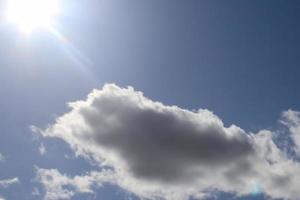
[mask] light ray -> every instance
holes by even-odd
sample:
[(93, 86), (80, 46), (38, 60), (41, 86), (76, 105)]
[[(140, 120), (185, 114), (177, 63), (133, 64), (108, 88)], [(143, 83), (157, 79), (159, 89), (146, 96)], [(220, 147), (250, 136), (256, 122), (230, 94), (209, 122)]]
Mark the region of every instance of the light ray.
[(93, 64), (92, 60), (81, 51), (73, 44), (72, 44), (68, 38), (63, 35), (63, 34), (53, 27), (49, 27), (49, 30), (51, 34), (58, 42), (60, 46), (64, 52), (68, 57), (77, 67), (80, 72), (83, 73), (93, 80), (93, 81), (97, 82), (96, 78), (95, 77), (88, 68), (89, 68), (94, 65)]

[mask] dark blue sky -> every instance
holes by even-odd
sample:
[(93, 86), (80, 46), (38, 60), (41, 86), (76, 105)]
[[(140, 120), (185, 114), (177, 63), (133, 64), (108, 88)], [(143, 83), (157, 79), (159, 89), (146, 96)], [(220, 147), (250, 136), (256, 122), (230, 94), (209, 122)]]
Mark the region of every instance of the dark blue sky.
[[(28, 126), (33, 125), (43, 127), (68, 110), (65, 103), (84, 98), (94, 88), (101, 88), (104, 83), (115, 83), (121, 86), (132, 86), (154, 100), (188, 109), (206, 108), (212, 111), (222, 119), (226, 125), (235, 124), (247, 131), (254, 132), (264, 128), (276, 129), (281, 112), (290, 108), (300, 111), (300, 94), (299, 90), (300, 80), (300, 2), (284, 0), (271, 1), (261, 0), (230, 0), (226, 1), (204, 0), (150, 0), (80, 0), (76, 1), (64, 0), (64, 13), (57, 21), (57, 28), (91, 61), (87, 62), (80, 58), (81, 66), (68, 57), (57, 40), (44, 30), (37, 31), (28, 36), (21, 35), (13, 26), (1, 25), (0, 32), (0, 114), (0, 153), (7, 158), (5, 162), (0, 164), (0, 179), (19, 177), (22, 182), (7, 189), (0, 190), (0, 194), (9, 200), (24, 199), (40, 199), (31, 195), (31, 191), (36, 182), (32, 181), (34, 176), (34, 165), (46, 168), (57, 168), (66, 173), (73, 175), (91, 168), (84, 160), (65, 160), (61, 150), (67, 153), (71, 151), (60, 141), (43, 141), (47, 148), (47, 155), (40, 156), (37, 149), (41, 141), (34, 140)], [(123, 193), (114, 196), (118, 189), (109, 187), (99, 191), (99, 195), (108, 195), (106, 199), (124, 199)], [(258, 199), (249, 197), (245, 199)]]
[[(88, 1), (81, 12), (84, 17), (80, 26), (74, 23), (71, 25), (66, 22), (65, 29), (69, 29), (71, 38), (74, 38), (95, 63), (91, 70), (97, 79), (103, 82), (114, 82), (124, 85), (132, 85), (152, 98), (168, 103), (196, 109), (202, 107), (212, 110), (222, 117), (228, 123), (239, 121), (242, 127), (255, 129), (251, 124), (271, 126), (277, 118), (281, 111), (290, 108), (298, 109), (298, 68), (299, 58), (298, 54), (300, 29), (298, 25), (299, 15), (297, 2), (277, 1), (271, 3), (267, 1), (232, 1), (228, 2), (212, 1), (171, 1), (155, 1), (147, 2), (143, 1), (100, 3), (99, 7), (93, 5), (93, 1)], [(92, 6), (94, 7), (93, 20), (88, 17)]]

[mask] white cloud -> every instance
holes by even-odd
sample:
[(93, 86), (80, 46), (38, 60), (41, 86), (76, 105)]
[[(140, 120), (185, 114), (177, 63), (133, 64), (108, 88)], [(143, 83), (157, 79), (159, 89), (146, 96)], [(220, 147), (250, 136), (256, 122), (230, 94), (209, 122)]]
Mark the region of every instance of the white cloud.
[(38, 169), (37, 174), (37, 180), (41, 182), (42, 183), (48, 183), (46, 184), (45, 185), (46, 192), (45, 197), (45, 199), (49, 200), (62, 199), (70, 199), (74, 194), (75, 193), (63, 187), (69, 184), (69, 178), (65, 176), (60, 174), (57, 170), (53, 169), (45, 171), (41, 170), (43, 169)]
[[(55, 195), (60, 194), (60, 198), (68, 199), (78, 192), (92, 192), (92, 186), (97, 183), (108, 182), (119, 186), (141, 197), (153, 199), (159, 198), (179, 200), (187, 199), (191, 196), (199, 198), (208, 194), (210, 190), (218, 190), (243, 195), (251, 193), (263, 192), (273, 198), (297, 199), (300, 195), (298, 188), (300, 184), (300, 168), (299, 163), (289, 159), (274, 143), (272, 137), (273, 133), (264, 129), (256, 134), (248, 133), (234, 125), (225, 128), (221, 119), (208, 110), (201, 110), (193, 112), (174, 106), (167, 106), (144, 97), (142, 93), (136, 91), (132, 88), (121, 88), (112, 84), (104, 85), (103, 90), (95, 90), (89, 94), (87, 100), (70, 103), (72, 110), (57, 119), (55, 123), (40, 133), (45, 137), (57, 137), (68, 143), (77, 155), (96, 161), (99, 165), (111, 168), (110, 175), (103, 179), (103, 173), (108, 171), (93, 172), (82, 176), (69, 177), (61, 174), (56, 170), (38, 169), (38, 180), (43, 183), (46, 189), (46, 199), (55, 199)], [(283, 114), (285, 121), (289, 126), (297, 148), (298, 138), (294, 132), (300, 133), (299, 130), (295, 131), (290, 124), (300, 124), (295, 117), (287, 117)], [(71, 185), (74, 189), (69, 191), (64, 185)], [(53, 177), (49, 179), (44, 177)]]
[[(16, 178), (6, 179), (0, 180), (0, 188), (6, 188), (14, 184), (16, 184), (20, 183), (19, 178), (15, 177)], [(0, 162), (4, 162), (5, 161), (5, 157), (0, 153)], [(0, 195), (0, 200), (6, 200), (5, 198)]]
[(4, 162), (5, 161), (5, 157), (0, 153), (0, 162)]
[(40, 154), (40, 155), (44, 155), (46, 153), (46, 149), (44, 145), (42, 144), (41, 144), (38, 149)]
[(37, 168), (37, 174), (36, 179), (43, 184), (46, 190), (45, 199), (46, 200), (69, 199), (76, 193), (93, 193), (92, 186), (96, 185), (100, 186), (103, 182), (108, 182), (111, 177), (109, 171), (106, 172), (104, 171), (100, 173), (96, 172), (92, 172), (88, 174), (80, 176), (70, 177), (64, 174), (62, 174), (56, 169), (45, 169)]
[(0, 180), (0, 187), (4, 187), (5, 188), (11, 186), (9, 185), (20, 183), (19, 179), (16, 177), (15, 178), (9, 179)]
[(296, 111), (294, 111), (290, 109), (282, 113), (282, 118), (281, 122), (286, 125), (289, 129), (291, 134), (291, 139), (292, 137), (295, 146), (294, 147), (295, 152), (300, 156), (300, 112)]

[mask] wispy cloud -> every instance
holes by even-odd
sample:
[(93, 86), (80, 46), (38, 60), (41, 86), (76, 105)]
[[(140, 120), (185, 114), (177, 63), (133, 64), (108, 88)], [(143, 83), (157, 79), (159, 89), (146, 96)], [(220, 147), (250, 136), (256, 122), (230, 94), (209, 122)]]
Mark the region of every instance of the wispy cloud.
[(56, 169), (43, 169), (36, 167), (37, 173), (36, 180), (40, 182), (45, 186), (46, 192), (44, 199), (46, 200), (69, 199), (76, 193), (93, 193), (93, 189), (92, 187), (96, 185), (101, 186), (103, 182), (113, 182), (112, 179), (113, 175), (110, 171), (94, 172), (89, 173), (85, 175), (72, 177), (62, 174)]
[(16, 177), (14, 178), (8, 179), (0, 180), (0, 187), (2, 187), (6, 188), (10, 186), (11, 185), (15, 184), (20, 183), (19, 179)]
[(46, 153), (46, 149), (44, 145), (45, 144), (40, 144), (39, 148), (38, 148), (40, 155), (44, 155)]
[(0, 162), (1, 162), (5, 161), (5, 157), (0, 153)]
[(282, 117), (281, 122), (282, 123), (288, 127), (291, 135), (292, 141), (294, 142), (294, 146), (293, 150), (295, 151), (298, 156), (300, 156), (300, 112), (296, 111), (294, 111), (290, 109), (282, 113)]
[[(226, 128), (221, 119), (208, 110), (201, 110), (194, 112), (174, 106), (167, 106), (159, 102), (152, 101), (131, 87), (121, 88), (113, 84), (104, 85), (103, 90), (95, 90), (90, 93), (86, 101), (80, 101), (69, 104), (72, 110), (57, 119), (55, 123), (40, 133), (45, 137), (55, 137), (60, 138), (69, 144), (76, 154), (95, 161), (101, 166), (108, 166), (111, 170), (109, 179), (99, 181), (96, 177), (103, 177), (103, 171), (93, 172), (84, 176), (69, 177), (61, 174), (56, 170), (38, 169), (38, 178), (44, 185), (47, 191), (46, 196), (50, 200), (52, 194), (61, 193), (65, 198), (69, 198), (77, 192), (92, 192), (91, 185), (100, 182), (108, 182), (119, 186), (141, 197), (153, 199), (159, 198), (180, 200), (192, 197), (200, 198), (210, 194), (209, 191), (216, 190), (234, 193), (238, 195), (245, 195), (262, 192), (272, 198), (297, 199), (300, 195), (298, 188), (300, 184), (300, 164), (293, 159), (289, 159), (285, 152), (278, 148), (273, 139), (273, 132), (266, 130), (262, 130), (257, 133), (248, 133), (234, 124)], [(288, 126), (296, 150), (300, 147), (300, 116), (298, 112), (290, 110), (283, 113), (282, 122)], [(69, 191), (62, 185), (73, 185), (76, 189)], [(84, 189), (78, 188), (77, 178), (83, 182)], [(45, 179), (43, 174), (47, 174), (57, 178)]]

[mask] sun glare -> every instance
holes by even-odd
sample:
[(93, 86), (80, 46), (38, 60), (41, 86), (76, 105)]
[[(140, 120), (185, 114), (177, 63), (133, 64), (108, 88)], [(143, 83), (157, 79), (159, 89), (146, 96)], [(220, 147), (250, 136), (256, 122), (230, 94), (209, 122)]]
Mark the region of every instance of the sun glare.
[(27, 33), (31, 33), (34, 29), (39, 28), (44, 28), (49, 29), (53, 25), (55, 17), (58, 15), (59, 9), (58, 0), (8, 0), (7, 4), (6, 17), (9, 22), (14, 24), (23, 32)]

